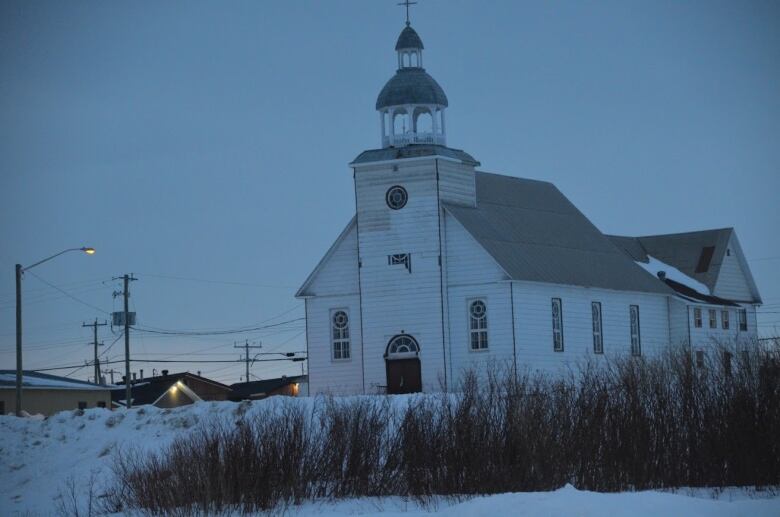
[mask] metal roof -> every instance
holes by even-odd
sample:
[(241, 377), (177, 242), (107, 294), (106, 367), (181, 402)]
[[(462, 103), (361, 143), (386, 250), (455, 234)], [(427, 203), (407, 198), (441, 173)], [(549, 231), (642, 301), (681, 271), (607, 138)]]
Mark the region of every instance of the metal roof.
[(446, 95), (440, 85), (422, 68), (412, 67), (397, 70), (396, 74), (385, 84), (378, 97), (376, 103), (377, 110), (392, 106), (398, 106), (412, 104), (432, 104), (446, 107), (449, 103)]
[(391, 147), (379, 149), (369, 150), (363, 152), (349, 165), (358, 165), (373, 162), (390, 161), (388, 160), (414, 158), (428, 156), (438, 156), (455, 159), (470, 165), (477, 166), (481, 164), (478, 161), (466, 152), (461, 150), (439, 145), (417, 144), (411, 144), (401, 147)]
[(308, 377), (305, 375), (284, 377), (269, 379), (239, 383), (235, 383), (230, 386), (233, 391), (234, 397), (241, 398), (250, 398), (253, 396), (266, 395), (280, 388), (290, 385), (307, 381)]
[(511, 279), (629, 291), (672, 294), (671, 289), (638, 266), (604, 235), (551, 183), (480, 172), (476, 172), (477, 208), (446, 204), (445, 207), (495, 260)]
[[(688, 276), (704, 284), (712, 291), (715, 286), (723, 259), (733, 230), (732, 228), (719, 229), (670, 234), (633, 237), (609, 236), (612, 241), (636, 261), (648, 262), (647, 254), (676, 268)], [(699, 263), (705, 248), (714, 248), (710, 259), (703, 271), (699, 269)]]
[(411, 26), (407, 25), (400, 34), (395, 47), (396, 51), (404, 49), (423, 49), (424, 47), (420, 37), (416, 31)]
[[(24, 389), (88, 390), (109, 390), (109, 387), (75, 379), (42, 373), (34, 371), (23, 371), (22, 384)], [(16, 370), (0, 370), (0, 388), (10, 388), (15, 387), (16, 377)]]

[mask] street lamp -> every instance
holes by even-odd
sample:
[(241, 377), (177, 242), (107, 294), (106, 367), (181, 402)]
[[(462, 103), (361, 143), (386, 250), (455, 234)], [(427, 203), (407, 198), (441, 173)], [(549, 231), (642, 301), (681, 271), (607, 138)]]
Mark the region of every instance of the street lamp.
[(24, 268), (21, 264), (15, 264), (16, 290), (16, 415), (21, 417), (22, 409), (22, 385), (23, 379), (22, 356), (22, 311), (21, 284), (23, 273), (41, 264), (57, 257), (65, 253), (73, 251), (81, 251), (89, 255), (95, 254), (95, 249), (91, 247), (83, 247), (79, 248), (69, 248)]

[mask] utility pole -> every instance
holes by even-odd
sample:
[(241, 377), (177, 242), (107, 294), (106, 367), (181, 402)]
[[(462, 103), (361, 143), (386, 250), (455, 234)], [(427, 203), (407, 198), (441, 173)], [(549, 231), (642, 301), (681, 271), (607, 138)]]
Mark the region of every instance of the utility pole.
[(95, 384), (100, 384), (100, 368), (98, 356), (98, 347), (104, 343), (98, 343), (98, 327), (107, 325), (107, 322), (99, 323), (97, 317), (94, 322), (89, 324), (83, 323), (81, 327), (93, 327), (94, 335), (93, 333), (94, 356), (94, 364)]
[(102, 373), (105, 373), (110, 374), (110, 380), (111, 384), (114, 384), (114, 374), (117, 373), (122, 373), (112, 368), (108, 370), (103, 370)]
[(131, 384), (130, 361), (130, 348), (129, 337), (130, 333), (129, 298), (129, 282), (138, 280), (131, 275), (126, 274), (121, 277), (117, 277), (113, 279), (123, 278), (123, 289), (122, 293), (113, 293), (115, 296), (122, 294), (124, 301), (124, 327), (125, 349), (125, 374), (126, 396), (126, 408), (131, 408), (132, 406), (131, 394), (132, 396)]
[(22, 390), (23, 378), (22, 355), (22, 310), (21, 287), (23, 268), (21, 264), (15, 264), (16, 300), (16, 390), (15, 405), (17, 418), (22, 416)]
[(244, 345), (236, 345), (234, 342), (234, 348), (242, 348), (245, 350), (245, 354), (244, 358), (246, 371), (245, 382), (249, 382), (249, 369), (250, 365), (249, 350), (250, 348), (254, 349), (258, 349), (262, 348), (262, 342), (257, 345), (250, 345), (247, 338)]

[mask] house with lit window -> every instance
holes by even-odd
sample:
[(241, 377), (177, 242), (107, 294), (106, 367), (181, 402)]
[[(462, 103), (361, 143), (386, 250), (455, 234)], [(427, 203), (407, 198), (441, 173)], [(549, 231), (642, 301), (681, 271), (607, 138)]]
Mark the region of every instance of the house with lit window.
[(673, 346), (701, 347), (726, 337), (748, 340), (756, 336), (755, 309), (761, 299), (733, 229), (641, 237), (604, 236), (552, 183), (479, 171), (480, 163), (467, 152), (447, 146), (445, 116), (448, 100), (443, 88), (423, 69), (423, 42), (408, 22), (396, 42), (397, 69), (377, 98), (381, 148), (363, 151), (350, 164), (354, 180), (355, 214), (295, 295), (305, 301), (310, 394), (401, 393), (454, 389), (467, 369), (503, 364), (522, 370), (554, 372), (590, 357), (596, 361), (611, 355), (655, 355)]

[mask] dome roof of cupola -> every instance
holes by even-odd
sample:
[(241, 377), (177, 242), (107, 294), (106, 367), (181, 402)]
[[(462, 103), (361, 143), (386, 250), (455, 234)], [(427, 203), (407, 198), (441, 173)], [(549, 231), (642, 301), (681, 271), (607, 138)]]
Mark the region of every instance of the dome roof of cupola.
[(403, 49), (423, 49), (424, 47), (420, 37), (416, 31), (408, 24), (402, 31), (397, 41), (395, 48), (396, 51)]
[(377, 98), (376, 106), (377, 110), (392, 106), (415, 104), (427, 104), (448, 107), (448, 100), (441, 86), (422, 68), (401, 68), (385, 85)]

